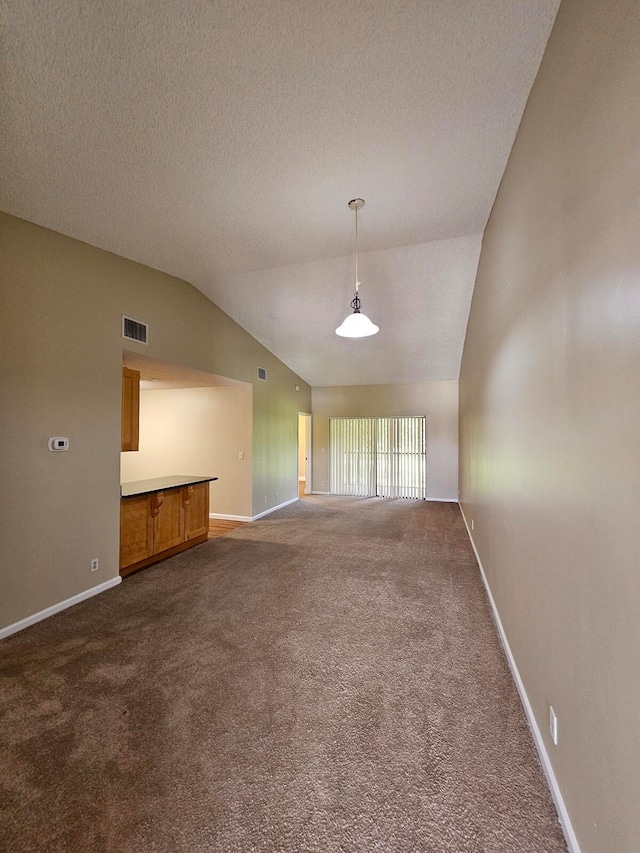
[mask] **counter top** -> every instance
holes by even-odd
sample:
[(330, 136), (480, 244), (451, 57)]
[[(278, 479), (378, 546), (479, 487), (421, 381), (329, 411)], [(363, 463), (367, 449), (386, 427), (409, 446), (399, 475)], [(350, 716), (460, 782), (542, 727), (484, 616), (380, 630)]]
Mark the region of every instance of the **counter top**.
[(172, 475), (125, 483), (121, 484), (120, 491), (122, 497), (130, 497), (162, 491), (168, 489), (198, 484), (217, 480), (217, 477), (180, 475)]

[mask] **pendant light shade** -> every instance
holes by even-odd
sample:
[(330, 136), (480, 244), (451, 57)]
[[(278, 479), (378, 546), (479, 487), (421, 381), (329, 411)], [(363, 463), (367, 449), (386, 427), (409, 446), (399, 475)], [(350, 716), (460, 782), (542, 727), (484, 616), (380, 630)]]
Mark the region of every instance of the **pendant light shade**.
[(358, 210), (364, 206), (364, 200), (358, 198), (348, 202), (348, 207), (355, 211), (355, 294), (351, 304), (353, 311), (336, 330), (336, 334), (342, 337), (355, 338), (367, 337), (375, 334), (379, 331), (379, 327), (373, 323), (366, 315), (361, 312), (361, 301), (359, 295), (360, 282), (358, 276)]
[(371, 322), (369, 318), (358, 309), (355, 309), (353, 313), (347, 316), (343, 322), (336, 330), (336, 334), (342, 337), (358, 338), (370, 336), (375, 334), (379, 331), (379, 327)]

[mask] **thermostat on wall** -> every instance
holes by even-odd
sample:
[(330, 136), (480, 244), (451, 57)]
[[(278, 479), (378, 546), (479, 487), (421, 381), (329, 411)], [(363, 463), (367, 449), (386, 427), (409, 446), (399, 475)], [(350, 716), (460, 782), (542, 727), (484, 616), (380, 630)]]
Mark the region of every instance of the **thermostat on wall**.
[(69, 439), (66, 437), (54, 437), (50, 438), (49, 437), (48, 446), (49, 451), (67, 451), (69, 448)]

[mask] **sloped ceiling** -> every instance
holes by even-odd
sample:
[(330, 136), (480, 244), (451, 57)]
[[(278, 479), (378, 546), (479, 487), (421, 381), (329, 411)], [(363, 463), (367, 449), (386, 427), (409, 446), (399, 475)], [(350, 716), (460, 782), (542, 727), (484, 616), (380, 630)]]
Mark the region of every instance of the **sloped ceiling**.
[[(558, 0), (331, 0), (321, 3), (304, 0), (110, 0), (109, 4), (76, 0), (3, 0), (3, 132), (0, 144), (0, 204), (5, 211), (189, 280), (313, 385), (457, 378), (480, 241), (558, 6)], [(365, 341), (343, 341), (332, 333), (347, 313), (353, 289), (353, 216), (346, 203), (358, 195), (367, 201), (360, 216), (364, 311), (381, 327), (380, 335)]]

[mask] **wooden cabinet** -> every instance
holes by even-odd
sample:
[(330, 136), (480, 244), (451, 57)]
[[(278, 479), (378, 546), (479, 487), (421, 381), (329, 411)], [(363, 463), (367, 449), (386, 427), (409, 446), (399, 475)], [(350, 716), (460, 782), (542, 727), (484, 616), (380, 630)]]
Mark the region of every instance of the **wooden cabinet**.
[(185, 487), (186, 494), (185, 501), (185, 539), (189, 539), (207, 534), (209, 529), (209, 483), (202, 483), (191, 486)]
[(139, 404), (140, 382), (140, 372), (123, 366), (122, 385), (122, 414), (121, 437), (121, 451), (137, 451), (139, 447)]
[(154, 553), (158, 554), (176, 546), (185, 541), (185, 522), (184, 489), (173, 489), (156, 493), (150, 496), (150, 511), (153, 518), (153, 531)]
[(121, 500), (120, 519), (120, 567), (128, 566), (146, 559), (153, 555), (153, 518), (150, 512), (149, 495), (142, 495)]
[(143, 495), (121, 498), (120, 561), (120, 575), (124, 576), (203, 542), (207, 540), (209, 525), (209, 482), (188, 486), (178, 487)]

